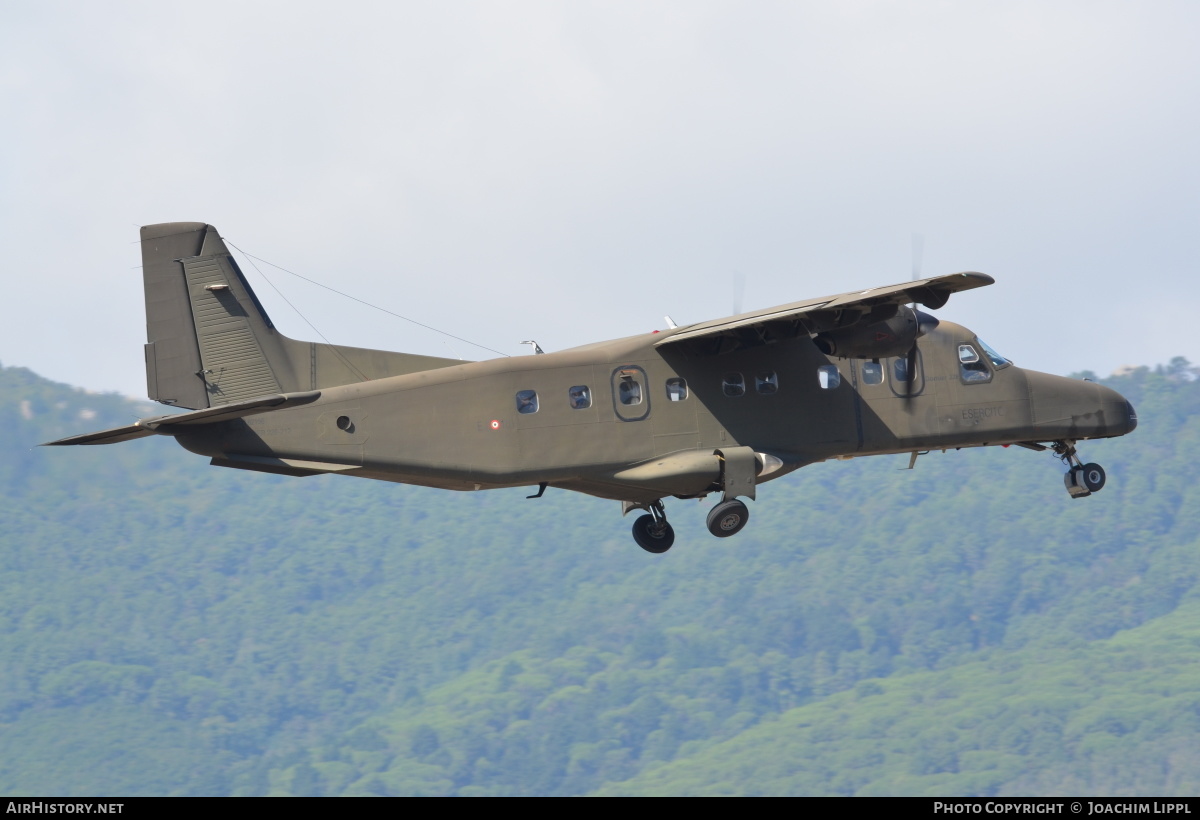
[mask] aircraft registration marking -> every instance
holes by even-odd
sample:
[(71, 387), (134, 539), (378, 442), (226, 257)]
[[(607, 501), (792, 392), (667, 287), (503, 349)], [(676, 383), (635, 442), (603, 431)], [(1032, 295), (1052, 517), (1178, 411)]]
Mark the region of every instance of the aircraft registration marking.
[(961, 411), (963, 421), (979, 421), (984, 419), (1004, 416), (1006, 408), (1002, 406), (992, 406), (988, 407), (966, 408)]

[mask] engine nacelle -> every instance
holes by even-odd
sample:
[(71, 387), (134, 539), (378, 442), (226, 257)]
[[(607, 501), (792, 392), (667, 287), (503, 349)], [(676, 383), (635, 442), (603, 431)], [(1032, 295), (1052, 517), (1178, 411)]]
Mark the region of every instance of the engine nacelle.
[(813, 341), (821, 352), (829, 356), (848, 358), (871, 359), (906, 356), (923, 330), (916, 311), (906, 306), (901, 306), (892, 318), (867, 324), (859, 324), (846, 328), (823, 332), (815, 335)]

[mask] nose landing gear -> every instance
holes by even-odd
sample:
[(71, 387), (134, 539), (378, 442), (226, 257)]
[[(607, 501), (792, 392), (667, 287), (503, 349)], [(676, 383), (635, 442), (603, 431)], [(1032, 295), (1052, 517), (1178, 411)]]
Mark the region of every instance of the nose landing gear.
[(1068, 492), (1072, 498), (1084, 498), (1104, 488), (1106, 481), (1106, 473), (1100, 465), (1095, 463), (1082, 464), (1072, 440), (1054, 442), (1052, 449), (1069, 468), (1064, 477), (1064, 483)]

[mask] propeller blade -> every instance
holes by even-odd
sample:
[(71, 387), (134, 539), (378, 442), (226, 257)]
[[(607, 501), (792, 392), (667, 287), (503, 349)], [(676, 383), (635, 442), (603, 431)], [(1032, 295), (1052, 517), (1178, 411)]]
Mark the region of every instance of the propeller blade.
[(912, 398), (916, 375), (917, 359), (917, 345), (915, 341), (908, 352), (906, 359), (906, 373), (907, 377), (905, 395), (906, 402)]

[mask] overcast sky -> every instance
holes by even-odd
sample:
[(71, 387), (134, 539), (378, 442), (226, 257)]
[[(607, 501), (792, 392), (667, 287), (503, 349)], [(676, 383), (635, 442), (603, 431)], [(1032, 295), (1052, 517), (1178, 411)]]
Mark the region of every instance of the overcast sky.
[[(0, 361), (90, 389), (144, 396), (144, 324), (137, 231), (140, 224), (205, 220), (246, 251), (394, 311), (513, 355), (532, 337), (548, 351), (664, 327), (664, 313), (683, 324), (729, 314), (740, 294), (744, 310), (909, 279), (914, 232), (922, 237), (924, 275), (979, 269), (997, 278), (996, 286), (956, 296), (938, 315), (966, 324), (1022, 366), (1060, 373), (1199, 357), (1200, 281), (1200, 4), (1193, 2), (588, 2), (62, 3), (5, 1), (0, 6), (0, 238), (4, 252)], [(333, 343), (484, 359), (491, 354), (343, 300), (260, 264), (262, 271)], [(306, 340), (315, 335), (244, 259), (238, 259), (281, 331)]]

